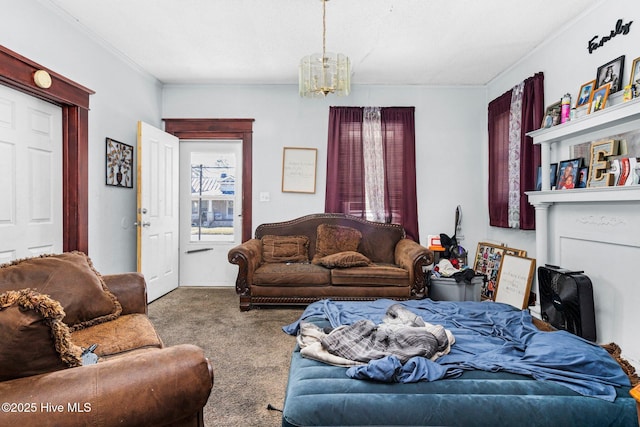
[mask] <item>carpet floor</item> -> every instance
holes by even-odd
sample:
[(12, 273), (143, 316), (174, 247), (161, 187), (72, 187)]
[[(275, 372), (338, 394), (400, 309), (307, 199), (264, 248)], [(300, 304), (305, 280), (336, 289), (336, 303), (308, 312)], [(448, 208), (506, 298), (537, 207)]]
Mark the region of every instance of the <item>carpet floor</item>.
[(294, 321), (301, 315), (303, 308), (280, 308), (256, 309), (245, 312), (239, 311), (239, 300), (234, 288), (201, 288), (181, 287), (149, 304), (149, 316), (165, 346), (188, 343), (203, 347), (206, 356), (212, 363), (214, 371), (214, 385), (208, 402), (204, 409), (205, 426), (281, 426), (281, 415), (279, 411), (266, 409), (269, 403), (280, 410), (283, 405), (291, 354), (295, 344), (295, 338), (284, 333), (281, 327)]

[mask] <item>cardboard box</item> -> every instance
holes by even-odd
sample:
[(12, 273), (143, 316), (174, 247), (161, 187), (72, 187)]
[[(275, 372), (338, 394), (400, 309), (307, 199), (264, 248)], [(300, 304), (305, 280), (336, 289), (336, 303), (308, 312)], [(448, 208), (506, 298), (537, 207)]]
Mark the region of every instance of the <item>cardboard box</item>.
[(431, 276), (430, 280), (428, 297), (435, 301), (481, 301), (481, 292), (484, 280), (484, 276), (475, 276), (471, 281), (471, 285), (466, 282), (458, 282), (453, 278), (438, 278)]

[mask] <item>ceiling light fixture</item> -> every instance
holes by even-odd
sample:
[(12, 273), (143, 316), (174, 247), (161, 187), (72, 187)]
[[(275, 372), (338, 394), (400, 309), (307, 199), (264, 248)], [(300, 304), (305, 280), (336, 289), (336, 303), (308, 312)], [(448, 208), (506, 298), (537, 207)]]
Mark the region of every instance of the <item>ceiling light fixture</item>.
[(307, 97), (311, 98), (324, 97), (329, 94), (333, 93), (339, 96), (347, 96), (350, 92), (350, 61), (348, 57), (340, 53), (336, 54), (326, 52), (326, 2), (329, 0), (321, 0), (323, 4), (323, 15), (322, 54), (317, 53), (306, 56), (301, 59), (299, 67), (299, 92), (301, 97)]

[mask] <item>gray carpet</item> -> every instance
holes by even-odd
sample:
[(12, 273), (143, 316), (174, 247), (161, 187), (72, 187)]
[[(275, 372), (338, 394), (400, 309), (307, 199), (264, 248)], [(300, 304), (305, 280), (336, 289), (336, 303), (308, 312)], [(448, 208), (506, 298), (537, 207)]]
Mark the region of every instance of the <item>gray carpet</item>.
[(296, 320), (302, 312), (302, 308), (271, 308), (240, 312), (238, 306), (239, 301), (234, 288), (179, 288), (149, 304), (149, 316), (166, 346), (189, 343), (202, 347), (213, 366), (215, 378), (211, 395), (204, 411), (205, 426), (281, 426), (281, 412), (266, 409), (269, 403), (282, 410), (291, 353), (295, 345), (295, 338), (282, 332), (281, 327)]

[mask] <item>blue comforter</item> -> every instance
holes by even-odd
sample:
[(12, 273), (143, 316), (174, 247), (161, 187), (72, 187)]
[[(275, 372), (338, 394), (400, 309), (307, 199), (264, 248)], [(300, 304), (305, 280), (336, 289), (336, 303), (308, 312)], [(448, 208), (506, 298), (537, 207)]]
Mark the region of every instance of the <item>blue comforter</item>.
[[(412, 358), (403, 365), (392, 355), (348, 370), (348, 375), (355, 378), (394, 382), (430, 381), (458, 375), (464, 370), (476, 369), (490, 371), (503, 371), (527, 375), (536, 379), (558, 382), (583, 395), (595, 397), (610, 401), (615, 399), (615, 386), (630, 386), (629, 380), (616, 361), (601, 347), (565, 331), (541, 332), (532, 323), (530, 314), (526, 311), (518, 310), (509, 305), (490, 302), (448, 302), (425, 299), (400, 302), (402, 306), (422, 317), (425, 322), (442, 325), (453, 333), (456, 341), (449, 354), (441, 357), (435, 362), (422, 358)], [(324, 300), (310, 304), (303, 313), (299, 320), (282, 328), (286, 333), (296, 335), (300, 321), (313, 317), (322, 317), (328, 320), (332, 327), (353, 323), (358, 320), (367, 319), (380, 324), (388, 307), (398, 301), (382, 299), (370, 302), (347, 302)]]

